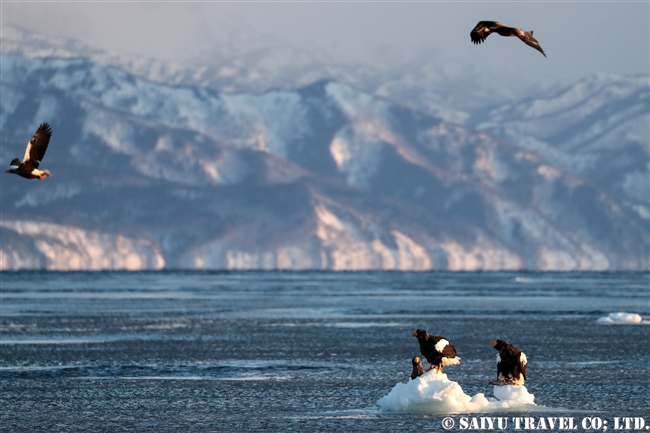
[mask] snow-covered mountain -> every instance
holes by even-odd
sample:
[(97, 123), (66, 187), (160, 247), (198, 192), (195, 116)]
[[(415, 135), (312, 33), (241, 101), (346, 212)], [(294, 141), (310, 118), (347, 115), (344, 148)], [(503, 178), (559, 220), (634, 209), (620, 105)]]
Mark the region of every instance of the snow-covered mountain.
[(58, 57), (63, 58), (87, 58), (106, 66), (112, 66), (134, 75), (162, 84), (208, 88), (223, 93), (262, 93), (271, 88), (291, 90), (325, 79), (353, 87), (365, 92), (396, 101), (401, 105), (456, 123), (466, 122), (473, 111), (489, 105), (508, 103), (517, 100), (523, 95), (539, 93), (543, 89), (556, 89), (559, 83), (530, 83), (520, 79), (516, 71), (498, 71), (498, 76), (483, 70), (479, 71), (459, 60), (442, 60), (426, 55), (409, 62), (380, 68), (358, 63), (340, 63), (322, 60), (328, 56), (322, 52), (314, 53), (315, 47), (296, 47), (250, 31), (240, 31), (210, 48), (210, 52), (188, 62), (172, 61), (120, 53), (111, 53), (88, 45), (77, 39), (47, 36), (33, 31), (10, 25), (3, 25), (1, 53), (34, 58)]
[[(29, 181), (5, 174), (2, 185), (2, 268), (39, 267), (55, 269), (145, 268), (286, 269), (648, 269), (648, 198), (637, 197), (632, 205), (613, 189), (604, 189), (585, 172), (515, 138), (506, 141), (490, 133), (508, 107), (492, 111), (475, 131), (335, 81), (323, 80), (296, 89), (227, 94), (205, 87), (160, 84), (86, 58), (30, 57), (2, 55), (1, 159), (7, 162), (21, 153), (38, 123), (49, 120), (55, 132), (43, 165), (55, 175), (43, 181)], [(569, 147), (558, 149), (586, 165), (594, 163), (589, 154), (573, 153)], [(639, 112), (622, 106), (605, 116)], [(584, 118), (572, 117), (575, 130), (584, 125)], [(648, 162), (647, 140), (638, 157)], [(638, 92), (648, 94), (647, 81), (638, 85)], [(603, 139), (600, 147), (617, 146), (617, 142)], [(643, 132), (643, 119), (630, 120)], [(605, 117), (599, 124), (612, 125)]]
[(478, 116), (478, 129), (501, 137), (540, 155), (562, 169), (585, 178), (616, 198), (623, 205), (638, 212), (645, 220), (649, 215), (650, 183), (649, 179), (650, 167), (649, 151), (650, 141), (649, 120), (650, 88), (648, 76), (619, 77), (600, 74), (595, 74), (559, 91), (503, 106), (493, 110), (482, 119)]

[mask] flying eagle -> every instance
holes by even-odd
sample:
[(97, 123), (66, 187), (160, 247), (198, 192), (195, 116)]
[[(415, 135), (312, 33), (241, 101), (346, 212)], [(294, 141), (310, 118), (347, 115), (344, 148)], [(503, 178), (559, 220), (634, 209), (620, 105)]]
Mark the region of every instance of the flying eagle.
[(420, 358), (416, 356), (412, 359), (413, 371), (412, 369), (411, 379), (415, 379), (420, 376), (424, 374), (425, 372), (422, 366)]
[(456, 356), (456, 351), (454, 347), (449, 341), (442, 337), (438, 336), (429, 335), (425, 329), (417, 329), (412, 335), (413, 337), (417, 337), (420, 347), (421, 354), (426, 358), (429, 365), (429, 371), (435, 366), (438, 373), (442, 373), (442, 366), (460, 364), (460, 358)]
[(4, 172), (8, 173), (12, 173), (28, 179), (42, 179), (51, 176), (50, 170), (38, 170), (39, 163), (43, 158), (47, 149), (52, 133), (51, 126), (47, 123), (42, 123), (38, 128), (34, 135), (28, 143), (26, 149), (22, 163), (18, 158), (14, 158), (9, 165), (12, 167)]
[(527, 359), (525, 354), (504, 340), (492, 340), (490, 344), (499, 352), (496, 357), (497, 361), (497, 382), (501, 382), (510, 383), (516, 385), (523, 385), (526, 378)]
[(481, 44), (492, 33), (497, 33), (503, 36), (516, 36), (526, 44), (534, 48), (546, 56), (538, 41), (533, 36), (533, 31), (524, 31), (518, 28), (510, 27), (496, 21), (480, 21), (470, 33), (471, 41), (475, 44)]

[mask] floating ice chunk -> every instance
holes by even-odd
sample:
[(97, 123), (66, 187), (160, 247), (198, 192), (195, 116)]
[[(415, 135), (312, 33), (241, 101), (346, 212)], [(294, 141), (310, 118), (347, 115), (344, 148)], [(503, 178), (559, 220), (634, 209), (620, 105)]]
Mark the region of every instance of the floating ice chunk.
[(450, 413), (479, 410), (489, 404), (487, 399), (482, 393), (472, 397), (465, 394), (459, 384), (448, 379), (446, 374), (433, 370), (405, 384), (401, 383), (396, 384), (389, 394), (379, 400), (378, 405), (386, 410), (406, 412)]
[(499, 410), (530, 405), (535, 405), (533, 395), (528, 393), (524, 386), (504, 386), (496, 387), (494, 392), (499, 401), (488, 400), (483, 393), (479, 393), (472, 397), (464, 393), (459, 384), (449, 380), (446, 374), (433, 370), (405, 384), (399, 383), (385, 396), (380, 399), (377, 404), (384, 410), (400, 412), (431, 413), (449, 413), (472, 412)]
[(650, 320), (643, 320), (639, 314), (635, 313), (619, 312), (614, 313), (610, 313), (607, 317), (602, 317), (597, 319), (597, 323), (604, 324), (650, 324)]
[(494, 386), (494, 396), (498, 398), (501, 402), (492, 402), (496, 404), (501, 403), (506, 403), (507, 405), (502, 408), (509, 408), (518, 405), (534, 404), (534, 395), (529, 393), (525, 386), (507, 385), (505, 386)]

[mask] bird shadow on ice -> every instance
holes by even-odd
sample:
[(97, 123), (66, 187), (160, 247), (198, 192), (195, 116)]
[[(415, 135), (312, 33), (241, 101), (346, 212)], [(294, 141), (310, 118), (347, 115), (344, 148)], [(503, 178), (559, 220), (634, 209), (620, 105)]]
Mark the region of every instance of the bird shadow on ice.
[(543, 406), (539, 406), (534, 403), (534, 395), (529, 393), (525, 386), (508, 385), (504, 386), (494, 386), (493, 394), (495, 398), (487, 397), (482, 393), (471, 396), (465, 394), (458, 382), (450, 381), (446, 374), (431, 370), (425, 374), (409, 381), (408, 383), (397, 383), (388, 394), (380, 399), (377, 403), (383, 410), (397, 412), (425, 413), (430, 414), (448, 414), (468, 412), (483, 412), (515, 410), (536, 411), (550, 409)]

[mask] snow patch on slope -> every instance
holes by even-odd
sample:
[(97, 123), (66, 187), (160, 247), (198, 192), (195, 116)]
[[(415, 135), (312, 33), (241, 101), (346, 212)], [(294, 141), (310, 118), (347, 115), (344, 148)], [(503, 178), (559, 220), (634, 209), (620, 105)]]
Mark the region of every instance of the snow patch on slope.
[(363, 270), (372, 269), (395, 270), (427, 270), (433, 268), (433, 260), (425, 247), (419, 244), (405, 234), (397, 230), (390, 231), (395, 247), (390, 247), (354, 222), (340, 218), (331, 210), (322, 204), (315, 207), (316, 221), (316, 234), (326, 253), (328, 268), (334, 270)]

